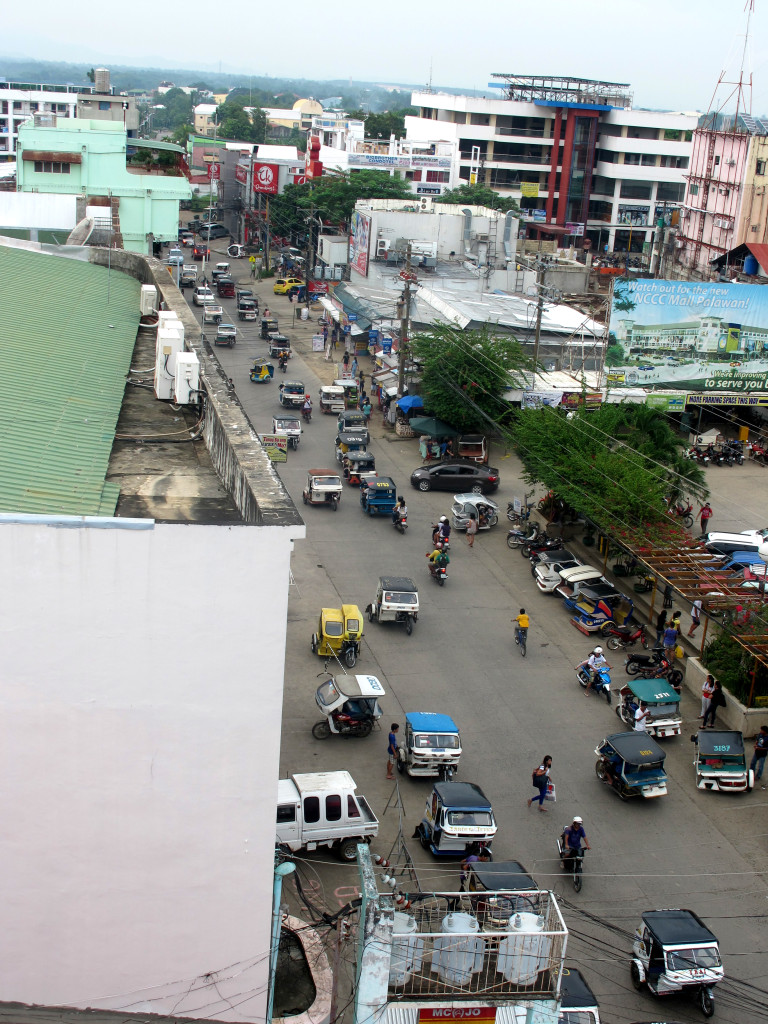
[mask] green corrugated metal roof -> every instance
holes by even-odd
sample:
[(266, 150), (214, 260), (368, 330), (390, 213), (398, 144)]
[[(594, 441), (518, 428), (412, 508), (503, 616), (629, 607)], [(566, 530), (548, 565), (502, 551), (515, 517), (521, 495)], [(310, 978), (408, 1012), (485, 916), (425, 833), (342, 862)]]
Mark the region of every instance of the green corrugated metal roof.
[(119, 489), (104, 482), (139, 323), (140, 283), (129, 275), (74, 259), (0, 246), (0, 280), (2, 287), (0, 318), (0, 512), (113, 515)]

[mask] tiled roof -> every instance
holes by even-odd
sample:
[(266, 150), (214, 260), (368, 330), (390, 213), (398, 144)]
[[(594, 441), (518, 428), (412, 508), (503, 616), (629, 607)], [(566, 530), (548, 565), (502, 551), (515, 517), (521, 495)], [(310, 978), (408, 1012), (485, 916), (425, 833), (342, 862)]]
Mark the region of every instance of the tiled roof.
[(55, 513), (113, 516), (119, 492), (115, 485), (104, 483), (133, 350), (139, 318), (139, 281), (121, 272), (95, 266), (83, 261), (0, 245), (0, 279), (3, 299), (0, 303), (0, 512)]

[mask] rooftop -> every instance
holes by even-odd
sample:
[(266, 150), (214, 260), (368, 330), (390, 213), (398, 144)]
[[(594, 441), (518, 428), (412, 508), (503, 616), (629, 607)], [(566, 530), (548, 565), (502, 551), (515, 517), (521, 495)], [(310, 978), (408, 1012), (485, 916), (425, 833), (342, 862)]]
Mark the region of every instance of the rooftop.
[(551, 105), (570, 105), (630, 108), (632, 99), (628, 84), (559, 76), (536, 75), (534, 76), (503, 73), (492, 73), (491, 77), (500, 81), (488, 83), (491, 87), (505, 90), (507, 99), (534, 102), (544, 102)]

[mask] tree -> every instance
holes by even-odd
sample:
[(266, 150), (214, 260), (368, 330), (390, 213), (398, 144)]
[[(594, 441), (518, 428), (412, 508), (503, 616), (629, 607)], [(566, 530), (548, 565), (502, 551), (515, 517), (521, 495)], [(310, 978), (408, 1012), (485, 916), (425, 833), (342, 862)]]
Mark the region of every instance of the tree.
[(162, 109), (155, 110), (153, 120), (155, 129), (176, 129), (184, 125), (190, 124), (192, 119), (192, 99), (179, 88), (172, 88), (162, 98)]
[(375, 114), (369, 114), (365, 120), (365, 137), (372, 139), (389, 139), (393, 134), (397, 140), (405, 137), (405, 126), (404, 121), (406, 114), (412, 110), (393, 110)]
[(96, 69), (92, 68), (87, 72), (87, 76), (88, 80), (92, 83), (95, 83), (95, 70)]
[(266, 115), (262, 109), (253, 109), (250, 113), (246, 112), (241, 104), (228, 100), (217, 108), (217, 117), (219, 124), (218, 133), (220, 137), (251, 143), (263, 143), (266, 135)]
[(614, 343), (609, 345), (606, 351), (605, 361), (606, 365), (610, 367), (622, 365), (624, 361), (624, 351), (621, 345), (617, 343)]
[(477, 184), (473, 185), (465, 183), (444, 193), (434, 201), (440, 203), (446, 203), (483, 206), (503, 212), (520, 212), (519, 207), (516, 201), (502, 196), (498, 193), (483, 184)]
[(386, 172), (362, 170), (353, 173), (331, 172), (305, 185), (295, 186), (289, 194), (300, 210), (309, 210), (312, 206), (322, 219), (348, 227), (357, 201), (361, 199), (380, 198), (411, 198), (413, 194), (407, 182), (396, 176), (392, 177)]
[(556, 409), (524, 410), (517, 415), (512, 433), (512, 440), (525, 468), (524, 478), (531, 484), (542, 483), (579, 512), (627, 543), (638, 542), (649, 535), (659, 540), (675, 536), (680, 532), (668, 519), (664, 497), (678, 498), (683, 492), (702, 499), (707, 493), (702, 469), (682, 456), (681, 442), (669, 425), (663, 412), (643, 405), (622, 403), (588, 411), (583, 404), (569, 419)]
[(462, 331), (458, 326), (436, 324), (428, 331), (415, 335), (412, 340), (413, 354), (422, 366), (422, 392), (426, 409), (461, 432), (488, 431), (489, 419), (495, 425), (505, 414), (509, 407), (503, 396), (506, 389), (524, 386), (524, 370), (530, 370), (531, 363), (513, 336), (494, 337), (487, 331)]

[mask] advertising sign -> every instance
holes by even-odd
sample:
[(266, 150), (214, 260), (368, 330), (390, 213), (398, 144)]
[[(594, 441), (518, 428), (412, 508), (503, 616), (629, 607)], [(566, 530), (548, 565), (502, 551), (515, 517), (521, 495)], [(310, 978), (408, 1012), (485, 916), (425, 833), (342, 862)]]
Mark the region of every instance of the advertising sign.
[(565, 226), (568, 233), (572, 236), (583, 236), (585, 227), (584, 223), (578, 222), (567, 222)]
[(353, 236), (351, 264), (362, 276), (367, 276), (368, 272), (371, 219), (368, 215), (355, 211), (352, 222), (352, 232)]
[(652, 393), (646, 396), (645, 404), (650, 407), (654, 408), (667, 412), (680, 412), (684, 411), (686, 403), (686, 397), (683, 393), (679, 395), (669, 394)]
[(703, 283), (637, 279), (617, 281), (614, 291), (609, 333), (609, 345), (622, 348), (622, 364), (612, 367), (612, 372), (624, 371), (626, 387), (667, 387), (679, 391), (744, 393), (768, 392), (768, 289), (746, 284)]
[(272, 462), (287, 462), (287, 435), (271, 434), (261, 434), (261, 440), (266, 450), (268, 456)]
[(247, 165), (237, 165), (235, 169), (235, 177), (237, 181), (243, 184), (247, 184), (248, 170)]
[(423, 1024), (440, 1021), (462, 1021), (491, 1022), (496, 1020), (497, 1008), (493, 1006), (481, 1006), (477, 1007), (467, 1006), (453, 1007), (419, 1008), (418, 1024)]
[(442, 191), (442, 187), (439, 185), (417, 185), (416, 193), (420, 195), (440, 195)]
[(207, 174), (208, 178), (212, 181), (220, 179), (220, 165), (217, 163), (212, 163), (208, 165)]
[(278, 165), (266, 163), (254, 163), (253, 168), (253, 191), (258, 193), (269, 194), (278, 194)]
[(619, 205), (618, 210), (618, 223), (620, 224), (634, 227), (647, 226), (650, 210), (650, 206), (623, 205)]

